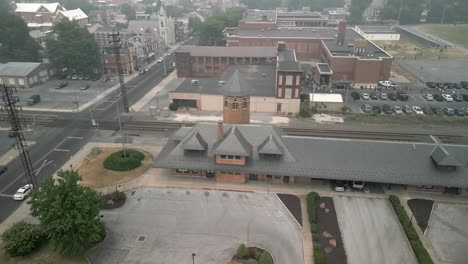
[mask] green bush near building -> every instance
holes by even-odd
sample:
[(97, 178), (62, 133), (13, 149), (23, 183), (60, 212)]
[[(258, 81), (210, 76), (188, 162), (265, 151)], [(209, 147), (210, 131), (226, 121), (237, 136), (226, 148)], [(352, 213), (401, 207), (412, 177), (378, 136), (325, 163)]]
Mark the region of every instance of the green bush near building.
[(144, 154), (136, 150), (129, 149), (124, 153), (126, 153), (125, 157), (123, 151), (118, 151), (113, 153), (105, 160), (103, 164), (105, 169), (116, 171), (128, 171), (136, 168), (140, 166), (142, 161), (145, 157)]
[(406, 213), (405, 209), (401, 204), (400, 200), (397, 196), (391, 195), (389, 198), (390, 203), (391, 203), (398, 218), (410, 243), (413, 250), (419, 263), (420, 264), (433, 264), (432, 260), (424, 246), (412, 224), (410, 219)]
[(28, 223), (23, 221), (19, 221), (11, 226), (2, 236), (3, 246), (7, 254), (13, 257), (24, 256), (28, 255), (36, 249), (40, 247), (46, 239), (45, 233), (40, 230), (39, 226)]

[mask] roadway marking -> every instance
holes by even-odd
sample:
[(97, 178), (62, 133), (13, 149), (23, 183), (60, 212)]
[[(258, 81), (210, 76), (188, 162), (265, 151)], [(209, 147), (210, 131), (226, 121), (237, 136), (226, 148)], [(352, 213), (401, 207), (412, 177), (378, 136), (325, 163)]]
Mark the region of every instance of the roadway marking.
[(36, 175), (37, 176), (41, 171), (44, 167), (52, 163), (53, 161), (54, 160), (50, 160), (48, 163), (47, 160), (44, 160), (40, 167), (34, 171)]
[(52, 149), (55, 151), (68, 152), (70, 152), (70, 150), (66, 149)]
[(13, 198), (13, 195), (4, 194), (0, 194), (0, 198), (1, 197)]
[(82, 137), (66, 137), (69, 139), (77, 139), (81, 140), (84, 138)]
[[(26, 183), (29, 181), (25, 178), (23, 178), (23, 177), (25, 173), (23, 172), (19, 177), (14, 180), (3, 189), (2, 188), (1, 192), (5, 192), (5, 190), (12, 186), (15, 183), (20, 179), (22, 179), (22, 182)], [(48, 163), (47, 160), (44, 160), (41, 165), (40, 167), (35, 170), (34, 171), (35, 175), (37, 176), (45, 166), (49, 165), (54, 162), (51, 159)], [(40, 160), (33, 165), (34, 166), (39, 163)], [(46, 155), (48, 155), (47, 153)]]
[(100, 111), (104, 111), (108, 109), (109, 107), (113, 105), (115, 101), (102, 101), (104, 102), (100, 102), (102, 103), (98, 105), (102, 107), (103, 104), (107, 105), (103, 108), (96, 108), (92, 110)]

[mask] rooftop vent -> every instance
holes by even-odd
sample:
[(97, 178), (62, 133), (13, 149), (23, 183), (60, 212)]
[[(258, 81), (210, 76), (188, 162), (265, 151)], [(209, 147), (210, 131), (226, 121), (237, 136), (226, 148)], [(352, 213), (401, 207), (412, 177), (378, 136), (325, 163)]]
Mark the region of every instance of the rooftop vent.
[(191, 85), (194, 86), (198, 86), (199, 84), (199, 80), (191, 80)]
[(221, 80), (219, 81), (218, 82), (219, 87), (221, 87), (226, 84), (226, 81)]
[(266, 77), (266, 74), (264, 73), (262, 73), (262, 77)]

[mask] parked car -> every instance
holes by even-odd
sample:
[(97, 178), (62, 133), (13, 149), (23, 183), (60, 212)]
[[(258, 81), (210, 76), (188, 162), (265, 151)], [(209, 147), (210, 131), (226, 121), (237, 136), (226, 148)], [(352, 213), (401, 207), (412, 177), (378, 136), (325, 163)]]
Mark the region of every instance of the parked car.
[(453, 87), (456, 89), (460, 89), (464, 87), (460, 84), (458, 83), (453, 83)]
[(453, 97), (451, 95), (447, 94), (442, 94), (442, 96), (446, 102), (453, 102)]
[(397, 94), (394, 92), (390, 92), (392, 93), (388, 93), (388, 99), (392, 101), (396, 101), (398, 98)]
[(460, 83), (464, 89), (468, 89), (468, 81), (464, 81), (460, 82)]
[(468, 101), (468, 94), (462, 94), (463, 101)]
[(380, 106), (372, 106), (372, 113), (376, 114), (380, 114), (382, 111)]
[(28, 197), (27, 196), (31, 194), (33, 187), (33, 185), (31, 184), (27, 184), (17, 190), (17, 192), (13, 195), (13, 199), (16, 200), (23, 200)]
[(82, 86), (81, 85), (80, 90), (86, 90), (90, 88), (90, 84), (86, 84)]
[(73, 74), (71, 77), (72, 80), (77, 80), (78, 78), (78, 74)]
[(429, 88), (436, 88), (437, 87), (437, 83), (431, 82), (426, 82), (426, 86)]
[(433, 99), (436, 101), (440, 102), (444, 101), (444, 97), (440, 94), (433, 94)]
[(369, 94), (365, 93), (362, 93), (361, 96), (362, 99), (365, 100), (369, 100), (370, 99)]
[(433, 94), (426, 94), (422, 96), (424, 97), (422, 98), (424, 98), (428, 101), (433, 101), (434, 99), (432, 95)]
[(353, 181), (352, 186), (353, 188), (358, 189), (364, 189), (364, 185), (365, 185), (363, 181)]
[(351, 91), (351, 97), (355, 100), (359, 100), (360, 98), (360, 94), (357, 92), (353, 91), (352, 93)]
[(338, 192), (342, 192), (346, 191), (346, 182), (342, 181), (335, 181), (334, 184), (334, 190)]
[(110, 78), (106, 76), (102, 76), (101, 78), (101, 82), (106, 82), (110, 80)]
[(41, 99), (39, 94), (33, 94), (35, 95), (31, 95), (27, 101), (27, 105), (30, 106), (34, 105), (40, 102)]
[(139, 70), (139, 75), (144, 75), (146, 72), (142, 69)]
[(410, 106), (408, 105), (404, 105), (403, 108), (403, 112), (406, 114), (412, 114), (412, 110)]
[(361, 110), (365, 113), (370, 113), (372, 111), (372, 107), (368, 104), (365, 104), (361, 106)]
[(443, 115), (444, 113), (443, 109), (439, 107), (431, 107), (431, 110), (434, 115)]
[(60, 82), (60, 84), (59, 82), (55, 88), (56, 89), (60, 89), (65, 87), (69, 84), (66, 82)]
[(0, 175), (1, 175), (7, 172), (8, 170), (9, 169), (5, 166), (1, 166), (0, 164)]
[(394, 87), (397, 85), (392, 82), (387, 80), (388, 81), (379, 81), (378, 84), (379, 86), (388, 87)]
[(165, 58), (161, 57), (159, 59), (158, 57), (157, 63), (160, 63), (164, 61), (164, 59)]
[(454, 114), (457, 116), (465, 116), (465, 110), (462, 108), (457, 108), (455, 109), (454, 110)]
[(334, 87), (337, 89), (347, 89), (351, 88), (351, 87), (350, 83), (338, 83), (334, 84)]
[(99, 80), (101, 78), (100, 74), (92, 74), (90, 78), (90, 80), (95, 81)]
[(387, 100), (388, 98), (387, 94), (385, 93), (380, 93), (379, 96), (380, 99), (383, 100)]
[(393, 111), (391, 106), (387, 104), (384, 104), (382, 107), (383, 112), (386, 114), (393, 114)]
[(465, 115), (468, 115), (468, 107), (463, 108), (464, 112), (465, 110)]
[(454, 96), (453, 94), (453, 100), (457, 102), (462, 102), (463, 100), (463, 96), (459, 94), (455, 94)]
[(421, 108), (422, 107), (417, 106), (413, 106), (412, 109), (414, 113), (418, 115), (422, 115), (424, 114)]
[(422, 107), (422, 110), (425, 115), (433, 115), (433, 113), (431, 109), (432, 108), (425, 106), (427, 107)]
[(373, 100), (377, 100), (378, 98), (378, 94), (376, 92), (372, 92), (371, 94), (370, 92), (370, 98)]
[(451, 116), (452, 116), (456, 113), (454, 113), (454, 109), (453, 108), (449, 108), (445, 107), (447, 108), (443, 108), (443, 112), (444, 111), (446, 115)]
[(398, 115), (404, 114), (403, 113), (402, 108), (399, 106), (393, 106), (393, 112)]
[(397, 92), (397, 96), (400, 101), (407, 101), (408, 99), (408, 95), (404, 92)]

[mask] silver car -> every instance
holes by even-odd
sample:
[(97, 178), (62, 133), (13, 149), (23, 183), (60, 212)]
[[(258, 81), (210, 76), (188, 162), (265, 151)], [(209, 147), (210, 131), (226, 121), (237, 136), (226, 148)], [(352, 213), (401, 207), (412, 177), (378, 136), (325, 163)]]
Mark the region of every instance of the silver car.
[(31, 184), (27, 184), (25, 185), (19, 189), (17, 191), (13, 196), (14, 201), (15, 200), (19, 200), (19, 201), (23, 200), (28, 197), (31, 193), (33, 188), (33, 185)]

